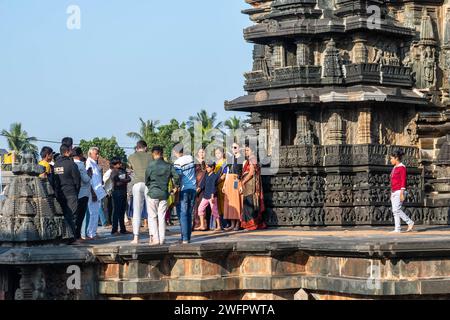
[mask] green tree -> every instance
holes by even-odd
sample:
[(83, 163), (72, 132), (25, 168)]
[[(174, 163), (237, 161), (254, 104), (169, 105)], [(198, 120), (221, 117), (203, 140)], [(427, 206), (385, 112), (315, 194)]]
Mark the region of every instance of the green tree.
[(38, 147), (32, 142), (36, 142), (38, 140), (34, 137), (29, 137), (27, 132), (22, 129), (22, 123), (14, 123), (10, 125), (10, 130), (8, 131), (4, 129), (1, 133), (7, 140), (10, 150), (17, 153), (26, 152), (31, 152), (35, 154), (37, 153)]
[(248, 128), (249, 124), (249, 120), (247, 119), (244, 120), (239, 117), (235, 116), (233, 116), (224, 122), (224, 125), (227, 129), (232, 130), (244, 129)]
[(175, 119), (171, 119), (168, 125), (162, 125), (158, 127), (158, 132), (157, 137), (158, 135), (157, 143), (156, 143), (164, 148), (165, 156), (170, 157), (171, 156), (171, 152), (176, 143), (172, 141), (172, 134), (177, 130), (186, 128), (186, 125), (183, 121), (181, 124)]
[(199, 137), (194, 136), (195, 127), (195, 123), (200, 123), (201, 126), (202, 136), (201, 140), (202, 144), (206, 144), (210, 142), (210, 140), (206, 139), (206, 135), (213, 129), (219, 130), (223, 127), (223, 123), (218, 120), (216, 111), (209, 115), (205, 109), (203, 109), (194, 116), (190, 116), (187, 125), (191, 134), (196, 140), (200, 140)]
[(150, 149), (155, 145), (159, 145), (163, 147), (165, 152), (166, 156), (170, 157), (173, 148), (175, 144), (172, 140), (172, 135), (177, 129), (186, 129), (186, 123), (184, 122), (181, 123), (175, 119), (170, 120), (169, 124), (159, 125), (160, 122), (151, 120), (145, 121), (140, 117), (140, 128), (139, 132), (129, 132), (127, 136), (134, 139), (138, 141), (141, 140), (145, 140)]
[(195, 123), (195, 122), (199, 122), (202, 126), (203, 132), (207, 132), (212, 129), (221, 129), (223, 125), (223, 123), (218, 121), (216, 112), (213, 112), (210, 116), (208, 113), (205, 109), (203, 109), (194, 116), (190, 116), (188, 121), (187, 124), (189, 128), (193, 128)]
[(149, 146), (154, 145), (156, 144), (158, 140), (157, 129), (160, 122), (158, 120), (154, 121), (155, 120), (150, 120), (144, 121), (141, 117), (140, 120), (140, 127), (139, 132), (131, 132), (127, 133), (127, 136), (138, 141), (141, 140), (145, 141)]
[(98, 138), (98, 137), (88, 141), (86, 140), (80, 140), (80, 146), (86, 156), (89, 148), (94, 147), (98, 147), (100, 150), (100, 156), (106, 159), (109, 160), (115, 157), (119, 157), (122, 161), (126, 162), (127, 160), (126, 153), (123, 148), (119, 146), (115, 137), (107, 138)]

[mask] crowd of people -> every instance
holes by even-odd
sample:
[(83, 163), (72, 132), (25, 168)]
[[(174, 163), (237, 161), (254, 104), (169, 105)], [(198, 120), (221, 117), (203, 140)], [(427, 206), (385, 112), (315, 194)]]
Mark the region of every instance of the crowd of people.
[[(127, 163), (123, 163), (120, 158), (109, 159), (110, 168), (104, 172), (98, 162), (102, 151), (96, 147), (91, 147), (85, 156), (80, 147), (73, 147), (73, 138), (63, 138), (58, 155), (49, 147), (42, 148), (40, 165), (45, 169), (41, 179), (47, 179), (54, 188), (56, 197), (63, 211), (65, 220), (77, 243), (87, 240), (99, 239), (97, 232), (99, 221), (105, 226), (110, 226), (112, 235), (129, 234), (126, 226), (132, 224), (133, 244), (139, 244), (142, 226), (148, 227), (150, 239), (149, 245), (155, 246), (165, 244), (167, 227), (175, 210), (180, 225), (181, 243), (191, 243), (191, 233), (211, 230), (219, 232), (262, 229), (266, 228), (263, 218), (264, 206), (260, 168), (254, 150), (248, 145), (243, 148), (235, 142), (230, 151), (217, 147), (209, 157), (203, 148), (199, 149), (194, 157), (185, 151), (182, 145), (177, 145), (171, 154), (165, 154), (161, 146), (153, 146), (150, 151), (145, 141), (139, 141), (133, 154), (129, 156)], [(176, 161), (169, 161), (172, 155)]]

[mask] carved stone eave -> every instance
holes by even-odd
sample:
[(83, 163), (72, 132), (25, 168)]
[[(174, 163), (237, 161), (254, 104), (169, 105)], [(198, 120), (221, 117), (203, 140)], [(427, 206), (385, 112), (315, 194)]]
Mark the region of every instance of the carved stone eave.
[(255, 22), (258, 22), (264, 19), (265, 19), (266, 15), (270, 13), (272, 9), (271, 10), (271, 5), (273, 0), (247, 0), (245, 1), (253, 7), (249, 9), (242, 10), (242, 13), (245, 14), (249, 15), (250, 19)]
[(359, 85), (348, 87), (328, 87), (316, 88), (312, 87), (306, 88), (291, 88), (267, 90), (252, 93), (238, 98), (232, 101), (225, 101), (225, 110), (244, 111), (255, 110), (292, 104), (319, 105), (326, 103), (333, 103), (337, 102), (348, 103), (354, 103), (371, 102), (383, 104), (386, 103), (396, 103), (404, 105), (423, 106), (429, 106), (429, 101), (420, 94), (415, 91), (406, 89), (372, 86), (366, 86)]
[(320, 36), (327, 38), (331, 34), (336, 37), (342, 35), (363, 30), (369, 33), (383, 33), (387, 34), (391, 37), (402, 39), (406, 37), (412, 38), (415, 34), (415, 30), (391, 24), (386, 21), (381, 21), (379, 29), (373, 30), (367, 27), (367, 19), (359, 18), (358, 19), (350, 20), (344, 25), (344, 21), (326, 20), (317, 21), (313, 19), (304, 19), (292, 21), (283, 21), (268, 23), (264, 23), (249, 27), (244, 30), (244, 37), (247, 41), (255, 43), (266, 44), (280, 37), (291, 36), (291, 37)]

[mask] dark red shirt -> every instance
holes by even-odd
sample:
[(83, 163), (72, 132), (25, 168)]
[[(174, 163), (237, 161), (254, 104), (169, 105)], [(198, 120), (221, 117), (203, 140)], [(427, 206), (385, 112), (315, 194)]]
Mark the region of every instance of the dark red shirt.
[(395, 192), (399, 190), (406, 190), (407, 172), (406, 167), (402, 163), (395, 167), (394, 167), (391, 173), (391, 188), (392, 192)]

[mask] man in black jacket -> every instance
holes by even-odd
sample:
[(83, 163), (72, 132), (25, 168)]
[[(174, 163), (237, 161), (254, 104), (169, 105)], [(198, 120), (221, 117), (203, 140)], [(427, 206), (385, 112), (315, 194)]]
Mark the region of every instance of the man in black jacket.
[(78, 196), (81, 185), (81, 178), (79, 170), (77, 166), (71, 158), (71, 148), (63, 143), (60, 149), (61, 156), (56, 161), (54, 168), (54, 176), (56, 197), (62, 208), (66, 222), (75, 236), (76, 231), (75, 224), (75, 215), (77, 211), (78, 201)]

